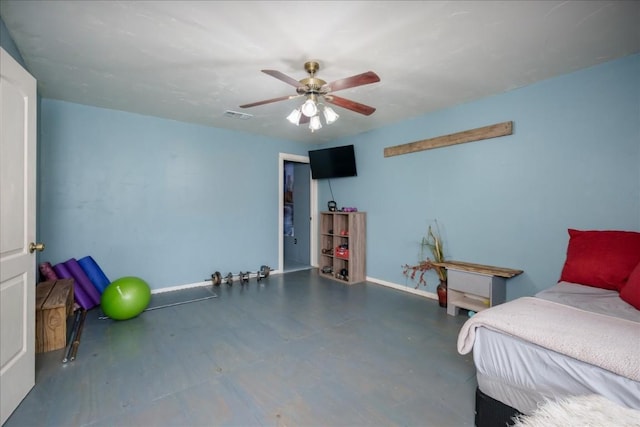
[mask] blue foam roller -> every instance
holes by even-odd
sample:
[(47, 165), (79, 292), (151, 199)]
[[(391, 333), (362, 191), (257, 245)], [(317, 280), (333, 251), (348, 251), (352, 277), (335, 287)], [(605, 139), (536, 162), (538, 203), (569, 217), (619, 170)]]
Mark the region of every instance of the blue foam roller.
[(107, 286), (111, 283), (107, 277), (94, 259), (90, 256), (86, 256), (78, 260), (78, 263), (81, 267), (96, 289), (102, 294)]

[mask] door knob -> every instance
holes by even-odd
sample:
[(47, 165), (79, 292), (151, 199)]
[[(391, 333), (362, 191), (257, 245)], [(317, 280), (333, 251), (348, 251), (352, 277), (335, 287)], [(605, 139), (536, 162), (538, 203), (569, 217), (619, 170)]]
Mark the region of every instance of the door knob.
[(39, 251), (40, 252), (44, 250), (45, 248), (45, 244), (43, 243), (35, 243), (31, 242), (29, 245), (29, 252), (32, 253), (35, 251)]

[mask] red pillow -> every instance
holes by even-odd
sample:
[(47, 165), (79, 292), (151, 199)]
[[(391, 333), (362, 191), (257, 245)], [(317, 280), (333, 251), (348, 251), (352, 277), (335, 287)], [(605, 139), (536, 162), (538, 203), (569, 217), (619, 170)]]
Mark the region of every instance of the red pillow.
[(595, 230), (585, 231), (569, 229), (569, 241), (566, 260), (559, 280), (612, 290), (620, 290), (625, 283), (634, 269), (640, 262), (640, 232), (604, 230)]
[(627, 282), (620, 291), (620, 296), (623, 300), (636, 308), (636, 309), (640, 310), (640, 262), (632, 272)]

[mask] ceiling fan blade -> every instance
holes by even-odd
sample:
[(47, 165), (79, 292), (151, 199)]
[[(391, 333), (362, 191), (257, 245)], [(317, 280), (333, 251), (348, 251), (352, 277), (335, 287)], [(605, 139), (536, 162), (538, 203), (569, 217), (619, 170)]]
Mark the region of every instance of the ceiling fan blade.
[(243, 108), (248, 108), (257, 106), (271, 103), (280, 101), (292, 99), (299, 97), (303, 95), (291, 95), (289, 96), (283, 96), (276, 98), (265, 100), (247, 104), (241, 105), (238, 107)]
[(371, 114), (377, 110), (373, 107), (372, 107), (350, 100), (332, 95), (325, 95), (324, 98), (327, 102), (359, 113), (367, 116)]
[(381, 81), (379, 77), (374, 71), (369, 71), (364, 73), (346, 78), (337, 80), (324, 85), (322, 89), (328, 92), (332, 92), (373, 83)]
[(302, 86), (300, 82), (299, 81), (292, 78), (279, 71), (275, 70), (260, 70), (263, 72), (282, 81), (291, 85), (297, 88)]

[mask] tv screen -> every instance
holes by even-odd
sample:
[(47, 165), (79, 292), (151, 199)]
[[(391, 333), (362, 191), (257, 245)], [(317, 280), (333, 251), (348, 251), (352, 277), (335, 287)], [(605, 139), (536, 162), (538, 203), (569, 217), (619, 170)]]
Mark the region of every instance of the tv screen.
[(313, 150), (309, 151), (309, 157), (312, 179), (321, 179), (347, 177), (357, 176), (354, 148), (353, 145), (342, 146), (317, 150)]

